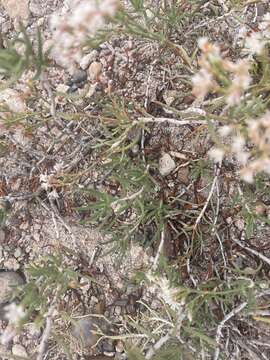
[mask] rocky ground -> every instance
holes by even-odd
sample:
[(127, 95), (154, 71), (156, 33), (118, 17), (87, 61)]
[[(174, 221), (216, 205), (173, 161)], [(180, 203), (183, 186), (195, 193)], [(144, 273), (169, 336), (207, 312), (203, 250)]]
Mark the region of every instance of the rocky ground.
[[(73, 358), (83, 359), (83, 353), (87, 354), (98, 339), (90, 333), (96, 321), (84, 315), (94, 312), (107, 315), (120, 321), (122, 313), (135, 313), (135, 302), (139, 297), (138, 289), (126, 289), (126, 280), (131, 272), (144, 266), (147, 256), (140, 247), (134, 247), (132, 255), (120, 261), (118, 255), (102, 255), (107, 252), (106, 246), (101, 244), (106, 240), (97, 231), (88, 226), (81, 225), (71, 208), (74, 204), (71, 191), (60, 190), (57, 199), (40, 198), (39, 202), (33, 201), (41, 191), (42, 173), (46, 182), (48, 176), (53, 176), (65, 169), (72, 174), (72, 169), (78, 170), (78, 163), (83, 170), (88, 165), (91, 158), (89, 150), (95, 130), (87, 119), (82, 118), (79, 122), (71, 122), (67, 125), (65, 121), (59, 120), (53, 125), (46, 123), (46, 114), (44, 114), (44, 124), (40, 126), (34, 118), (32, 123), (38, 126), (36, 134), (26, 134), (19, 131), (16, 135), (11, 129), (9, 136), (13, 149), (12, 153), (1, 155), (1, 208), (7, 210), (9, 215), (4, 227), (0, 231), (0, 282), (1, 328), (5, 329), (7, 325), (4, 315), (4, 306), (11, 296), (10, 287), (26, 281), (22, 272), (29, 262), (34, 261), (45, 255), (54, 253), (56, 249), (68, 249), (69, 264), (89, 275), (93, 275), (103, 285), (96, 290), (85, 278), (86, 283), (81, 294), (62, 301), (68, 301), (73, 313), (75, 325), (65, 334), (73, 344)], [(23, 22), (29, 34), (34, 36), (37, 25), (41, 28), (43, 34), (50, 40), (49, 22), (51, 14), (67, 5), (61, 1), (8, 1), (1, 1), (0, 21), (2, 40), (6, 41), (13, 38), (19, 29), (19, 19)], [(101, 66), (100, 57), (104, 63), (109, 51), (105, 46), (100, 52), (94, 51), (85, 58), (81, 68), (72, 77), (60, 69), (48, 71), (50, 79), (58, 91), (72, 93), (85, 86), (92, 76), (94, 60), (99, 60), (96, 64)], [(20, 335), (14, 337), (9, 348), (1, 348), (1, 359), (9, 358), (13, 355), (19, 357), (29, 357), (34, 347), (38, 345), (40, 334), (30, 323)], [(97, 352), (113, 356), (116, 351), (116, 347), (108, 342), (103, 342), (98, 348)], [(44, 106), (48, 108), (46, 101), (46, 90), (43, 89), (44, 98), (31, 104), (31, 109), (36, 112)], [(56, 105), (64, 111), (71, 108), (60, 95), (55, 99)], [(62, 355), (53, 346), (46, 356), (50, 359), (61, 359)], [(88, 173), (80, 181), (92, 180)], [(79, 100), (78, 104), (82, 110), (86, 105)], [(121, 343), (118, 343), (119, 355), (122, 351)], [(24, 79), (18, 87), (25, 85)], [(83, 345), (80, 344), (82, 330)], [(16, 90), (10, 95), (16, 97)], [(92, 62), (92, 67), (86, 72)]]
[[(99, 169), (101, 161), (92, 149), (97, 145), (101, 129), (98, 119), (99, 111), (98, 102), (110, 91), (127, 99), (138, 102), (152, 117), (173, 118), (169, 108), (173, 106), (180, 111), (186, 111), (192, 105), (191, 112), (199, 113), (194, 98), (187, 90), (184, 73), (179, 76), (179, 58), (173, 53), (161, 54), (159, 46), (146, 41), (120, 36), (86, 54), (77, 70), (72, 75), (57, 66), (58, 58), (50, 59), (56, 66), (49, 68), (43, 80), (38, 84), (30, 83), (31, 73), (24, 74), (11, 91), (2, 95), (1, 101), (8, 99), (10, 105), (31, 114), (26, 132), (24, 126), (10, 127), (1, 142), (0, 173), (0, 183), (1, 209), (8, 215), (5, 224), (0, 229), (0, 328), (4, 331), (8, 325), (3, 313), (3, 307), (10, 299), (10, 287), (26, 281), (24, 270), (28, 264), (45, 256), (59, 251), (65, 255), (64, 264), (82, 273), (80, 290), (69, 292), (63, 299), (63, 309), (72, 316), (72, 321), (57, 323), (57, 333), (63, 342), (70, 343), (71, 359), (125, 359), (122, 341), (103, 340), (92, 350), (98, 339), (91, 331), (97, 326), (105, 332), (113, 335), (125, 331), (125, 314), (135, 316), (142, 310), (136, 301), (143, 299), (153, 306), (156, 299), (149, 299), (148, 294), (127, 280), (137, 271), (143, 271), (154, 257), (156, 247), (146, 252), (140, 245), (134, 245), (127, 255), (107, 253), (112, 246), (99, 230), (89, 225), (81, 224), (82, 216), (76, 209), (85, 203), (86, 199), (79, 190), (91, 188), (98, 183), (101, 176)], [(206, 128), (192, 124), (176, 127), (167, 123), (162, 123), (151, 127), (151, 136), (146, 135), (145, 154), (158, 163), (159, 175), (154, 176), (158, 182), (163, 184), (167, 194), (184, 193), (187, 212), (195, 211), (208, 199), (212, 182), (209, 173), (194, 179), (194, 170), (190, 164), (204, 158), (212, 143)], [(221, 171), (218, 198), (223, 220), (224, 246), (220, 246), (213, 233), (210, 237), (206, 223), (201, 261), (194, 262), (192, 269), (193, 279), (177, 259), (176, 253), (184, 252), (185, 236), (179, 237), (172, 222), (168, 227), (168, 235), (165, 239), (165, 256), (173, 260), (186, 283), (200, 283), (209, 279), (215, 274), (223, 273), (225, 260), (234, 263), (246, 274), (247, 270), (261, 267), (259, 276), (265, 278), (269, 277), (269, 267), (252, 254), (236, 244), (243, 234), (243, 217), (227, 200), (240, 195), (239, 181), (234, 172), (235, 163), (228, 161)], [(2, 47), (20, 31), (19, 20), (23, 22), (30, 37), (34, 37), (38, 25), (45, 38), (44, 47), (49, 49), (51, 36), (49, 24), (51, 14), (68, 6), (69, 1), (49, 0), (2, 0), (0, 10)], [(266, 359), (269, 354), (269, 328), (255, 326), (252, 320), (246, 325), (240, 318), (234, 333), (242, 342), (243, 349), (251, 341), (254, 346), (247, 353), (255, 359)], [(21, 333), (15, 336), (9, 346), (0, 347), (0, 359), (17, 358), (30, 358), (34, 348), (39, 345), (41, 333), (31, 324), (27, 324)], [(231, 44), (237, 42), (236, 34), (240, 31), (230, 18), (221, 16), (209, 23), (200, 20), (196, 27), (204, 33), (211, 27), (211, 38), (223, 42), (223, 51), (230, 54)], [(270, 257), (270, 249), (268, 245), (269, 229), (263, 226), (249, 241), (249, 245), (256, 249), (264, 249), (264, 255)], [(63, 348), (52, 341), (46, 354), (47, 359), (67, 359)], [(187, 27), (187, 34), (175, 33), (175, 41), (185, 45), (188, 33), (193, 31), (194, 22)], [(268, 200), (263, 197), (257, 203), (258, 211), (268, 211)], [(267, 11), (267, 1), (257, 8), (257, 19)], [(253, 349), (261, 343), (263, 357)], [(252, 18), (255, 10), (251, 7), (245, 16)], [(248, 359), (242, 353), (234, 359)], [(76, 119), (69, 120), (69, 114), (77, 114)], [(91, 282), (88, 277), (94, 277), (98, 284)], [(27, 103), (18, 94), (22, 92), (25, 96)], [(188, 204), (195, 204), (198, 208), (190, 208)], [(111, 323), (107, 324), (103, 317), (109, 318)], [(61, 116), (54, 114), (55, 107)], [(134, 147), (132, 152), (142, 151)], [(52, 89), (56, 96), (51, 98)], [(68, 96), (74, 96), (70, 102)]]

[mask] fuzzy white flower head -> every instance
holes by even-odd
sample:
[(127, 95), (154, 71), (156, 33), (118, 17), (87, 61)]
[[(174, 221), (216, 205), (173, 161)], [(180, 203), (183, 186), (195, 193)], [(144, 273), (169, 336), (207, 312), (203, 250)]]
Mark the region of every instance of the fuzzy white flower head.
[(222, 162), (223, 159), (225, 154), (224, 150), (220, 148), (214, 147), (208, 151), (208, 154), (211, 159), (216, 163), (218, 163)]
[(247, 167), (247, 168), (242, 169), (240, 173), (240, 175), (242, 179), (243, 180), (248, 183), (253, 183), (254, 179), (254, 174), (253, 170)]
[(264, 116), (258, 119), (255, 119), (247, 121), (248, 127), (248, 132), (249, 136), (252, 141), (258, 148), (261, 151), (269, 153), (270, 149), (270, 113), (269, 111), (267, 111)]
[(250, 154), (249, 153), (245, 151), (240, 151), (242, 152), (238, 152), (236, 155), (237, 160), (238, 160), (241, 165), (246, 165), (250, 156)]
[(234, 136), (233, 138), (232, 147), (232, 151), (236, 153), (241, 152), (242, 152), (243, 149), (245, 145), (245, 140), (243, 136), (239, 135), (240, 136)]
[(10, 111), (15, 112), (23, 112), (27, 111), (27, 107), (23, 99), (23, 98), (19, 92), (13, 89), (8, 89), (1, 90), (0, 95), (0, 100), (1, 104), (3, 101), (7, 107), (8, 107)]
[(176, 311), (177, 310), (181, 307), (181, 305), (178, 301), (177, 303), (177, 294), (179, 293), (178, 289), (170, 287), (169, 280), (163, 277), (158, 279), (158, 284), (160, 288), (160, 291), (159, 296), (170, 306), (172, 310)]
[(12, 324), (7, 326), (2, 334), (1, 333), (0, 339), (0, 343), (5, 346), (8, 346), (11, 342), (13, 339), (17, 334), (16, 328)]
[(119, 6), (119, 1), (117, 0), (105, 0), (107, 1), (102, 1), (100, 4), (100, 9), (105, 16), (109, 16), (112, 17), (116, 14), (115, 13)]
[(251, 54), (261, 54), (265, 46), (265, 42), (266, 43), (262, 36), (263, 35), (259, 32), (253, 32), (251, 35), (246, 38), (245, 45), (246, 50)]
[(228, 125), (225, 125), (221, 127), (221, 129), (220, 127), (218, 131), (219, 135), (223, 137), (227, 137), (231, 132), (232, 131), (232, 127)]
[(10, 305), (5, 306), (4, 310), (6, 311), (5, 316), (9, 323), (13, 324), (17, 324), (21, 319), (25, 317), (26, 314), (22, 306), (14, 303), (8, 304)]
[(203, 53), (203, 54), (207, 55), (208, 59), (212, 61), (221, 59), (220, 58), (220, 49), (217, 45), (210, 43), (208, 39), (206, 37), (202, 37), (198, 39), (198, 46)]
[(254, 119), (249, 119), (251, 120), (247, 120), (248, 130), (251, 137), (253, 136), (253, 134), (257, 132), (259, 128), (259, 121)]
[(204, 52), (208, 51), (210, 45), (209, 41), (207, 37), (202, 37), (198, 39), (198, 47)]
[(240, 103), (241, 97), (246, 89), (248, 88), (252, 80), (249, 72), (250, 68), (250, 62), (246, 60), (239, 60), (236, 62), (232, 62), (228, 60), (223, 60), (223, 65), (224, 69), (232, 73), (233, 77), (232, 78), (231, 84), (227, 90), (226, 101), (229, 106), (232, 106)]
[(164, 277), (159, 277), (155, 276), (148, 272), (147, 277), (151, 284), (148, 288), (152, 293), (156, 293), (160, 299), (162, 299), (166, 304), (170, 306), (171, 309), (175, 311), (180, 310), (182, 309), (183, 303), (179, 301), (178, 302), (177, 295), (179, 294), (179, 290), (176, 288), (171, 287), (168, 279)]
[(212, 87), (213, 85), (213, 79), (212, 74), (210, 74), (207, 70), (202, 68), (199, 72), (192, 77), (193, 89), (193, 94), (197, 97), (201, 99), (203, 99), (207, 94)]
[(233, 72), (235, 76), (234, 77), (233, 82), (234, 84), (238, 84), (243, 89), (247, 89), (250, 84), (252, 80), (252, 79), (249, 73), (250, 67), (250, 63), (246, 59), (244, 60), (238, 60), (233, 66)]
[(239, 104), (241, 100), (242, 90), (242, 88), (237, 84), (233, 84), (229, 87), (228, 92), (228, 93), (226, 96), (226, 102), (229, 106), (233, 106)]
[(54, 59), (62, 66), (68, 68), (71, 73), (76, 67), (76, 63), (79, 63), (83, 55), (82, 48), (88, 37), (94, 35), (98, 29), (105, 25), (107, 17), (112, 17), (116, 12), (119, 6), (119, 0), (105, 0), (101, 1), (89, 0), (77, 0), (72, 2), (69, 11), (53, 16), (51, 20), (51, 27), (53, 30), (53, 46), (51, 52)]

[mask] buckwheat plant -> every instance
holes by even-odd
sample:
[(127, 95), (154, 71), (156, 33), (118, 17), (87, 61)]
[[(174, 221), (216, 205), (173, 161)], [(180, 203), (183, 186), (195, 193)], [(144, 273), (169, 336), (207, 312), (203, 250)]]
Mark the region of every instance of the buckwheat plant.
[[(209, 151), (209, 155), (215, 162), (220, 163), (226, 155), (233, 156), (241, 167), (240, 173), (243, 180), (251, 184), (256, 174), (263, 172), (270, 174), (270, 149), (269, 145), (270, 135), (270, 111), (265, 111), (269, 98), (269, 65), (267, 60), (268, 48), (270, 37), (270, 13), (266, 13), (263, 18), (256, 32), (244, 29), (245, 36), (243, 45), (242, 58), (236, 61), (232, 61), (224, 57), (218, 45), (210, 43), (207, 38), (200, 38), (198, 44), (202, 54), (199, 60), (200, 71), (192, 77), (193, 87), (193, 94), (197, 97), (199, 102), (211, 104), (210, 97), (219, 96), (221, 106), (218, 119), (222, 125), (218, 130), (215, 139), (216, 145)], [(208, 96), (207, 102), (204, 100)]]

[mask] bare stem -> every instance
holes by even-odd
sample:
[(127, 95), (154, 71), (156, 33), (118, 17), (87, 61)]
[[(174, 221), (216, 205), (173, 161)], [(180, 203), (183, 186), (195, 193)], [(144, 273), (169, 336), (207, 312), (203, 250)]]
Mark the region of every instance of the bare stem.
[(49, 308), (46, 319), (46, 325), (43, 333), (42, 336), (38, 351), (37, 360), (42, 360), (47, 347), (48, 342), (51, 331), (51, 330), (53, 323), (52, 319), (53, 317), (53, 313), (55, 309), (56, 305), (56, 299), (54, 299)]

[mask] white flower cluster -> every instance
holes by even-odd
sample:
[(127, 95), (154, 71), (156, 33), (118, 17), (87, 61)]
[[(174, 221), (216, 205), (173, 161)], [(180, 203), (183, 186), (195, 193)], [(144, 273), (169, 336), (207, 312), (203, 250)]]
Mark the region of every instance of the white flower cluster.
[(91, 0), (73, 0), (69, 11), (64, 14), (55, 14), (51, 20), (51, 27), (53, 32), (52, 51), (52, 56), (58, 59), (58, 61), (62, 66), (72, 70), (77, 62), (78, 64), (82, 57), (82, 47), (87, 39), (87, 37), (95, 34), (97, 30), (103, 27), (108, 17), (113, 17), (119, 6), (118, 0), (103, 0), (99, 1)]
[[(199, 59), (200, 71), (192, 78), (193, 84), (193, 94), (202, 101), (209, 92), (223, 95), (227, 104), (227, 108), (240, 104), (251, 84), (252, 80), (250, 73), (253, 63), (252, 55), (256, 54), (266, 56), (265, 46), (270, 43), (270, 13), (266, 13), (258, 27), (258, 31), (246, 31), (244, 45), (245, 54), (251, 55), (235, 62), (233, 62), (223, 57), (218, 46), (209, 42), (206, 38), (199, 39), (198, 45), (202, 53), (201, 58)], [(252, 183), (256, 174), (263, 172), (270, 174), (270, 112), (259, 118), (248, 120), (244, 125), (234, 123), (223, 126), (219, 130), (219, 134), (222, 139), (226, 138), (226, 145), (221, 141), (222, 145), (214, 146), (208, 153), (211, 159), (217, 163), (221, 163), (225, 155), (232, 155), (238, 162), (242, 168), (240, 172), (242, 179), (247, 182)], [(230, 136), (230, 140), (226, 137)]]
[(253, 54), (262, 54), (266, 44), (269, 42), (270, 38), (270, 13), (266, 13), (258, 27), (260, 31), (254, 31), (246, 37), (245, 43), (245, 47), (248, 53)]
[(226, 97), (226, 101), (229, 106), (232, 106), (240, 103), (242, 94), (249, 86), (251, 82), (251, 77), (249, 73), (250, 64), (247, 59), (240, 60), (235, 63), (227, 59), (223, 59), (218, 46), (210, 43), (207, 38), (200, 38), (198, 42), (199, 47), (202, 52), (202, 55), (199, 61), (199, 64), (201, 68), (197, 74), (193, 76), (192, 80), (193, 84), (193, 94), (202, 100), (211, 91), (225, 93)]
[(6, 320), (8, 320), (9, 324), (1, 335), (0, 338), (0, 343), (3, 345), (7, 346), (17, 334), (16, 327), (19, 323), (26, 315), (26, 314), (22, 306), (15, 303), (10, 303), (10, 304), (4, 307)]
[[(232, 141), (230, 146), (218, 147), (213, 147), (208, 153), (211, 159), (216, 162), (221, 162), (226, 154), (231, 154), (236, 158), (239, 164), (244, 167), (240, 170), (241, 177), (245, 182), (252, 183), (254, 180), (254, 176), (260, 172), (264, 172), (270, 175), (270, 110), (265, 115), (258, 119), (251, 119), (246, 122), (247, 138), (246, 138), (239, 133), (233, 125), (225, 125), (219, 129), (219, 135), (224, 138), (232, 134)], [(247, 141), (249, 141), (252, 146), (252, 150), (248, 150)]]
[(16, 325), (18, 322), (26, 316), (26, 314), (22, 306), (15, 303), (8, 304), (10, 305), (5, 306), (4, 310), (6, 311), (5, 316), (9, 323), (14, 324)]
[(164, 277), (158, 277), (151, 274), (147, 274), (147, 278), (151, 283), (150, 287), (148, 288), (152, 293), (156, 293), (158, 297), (164, 301), (172, 310), (177, 311), (182, 310), (183, 304), (177, 299), (179, 292), (180, 291), (176, 288), (171, 287), (168, 279)]

